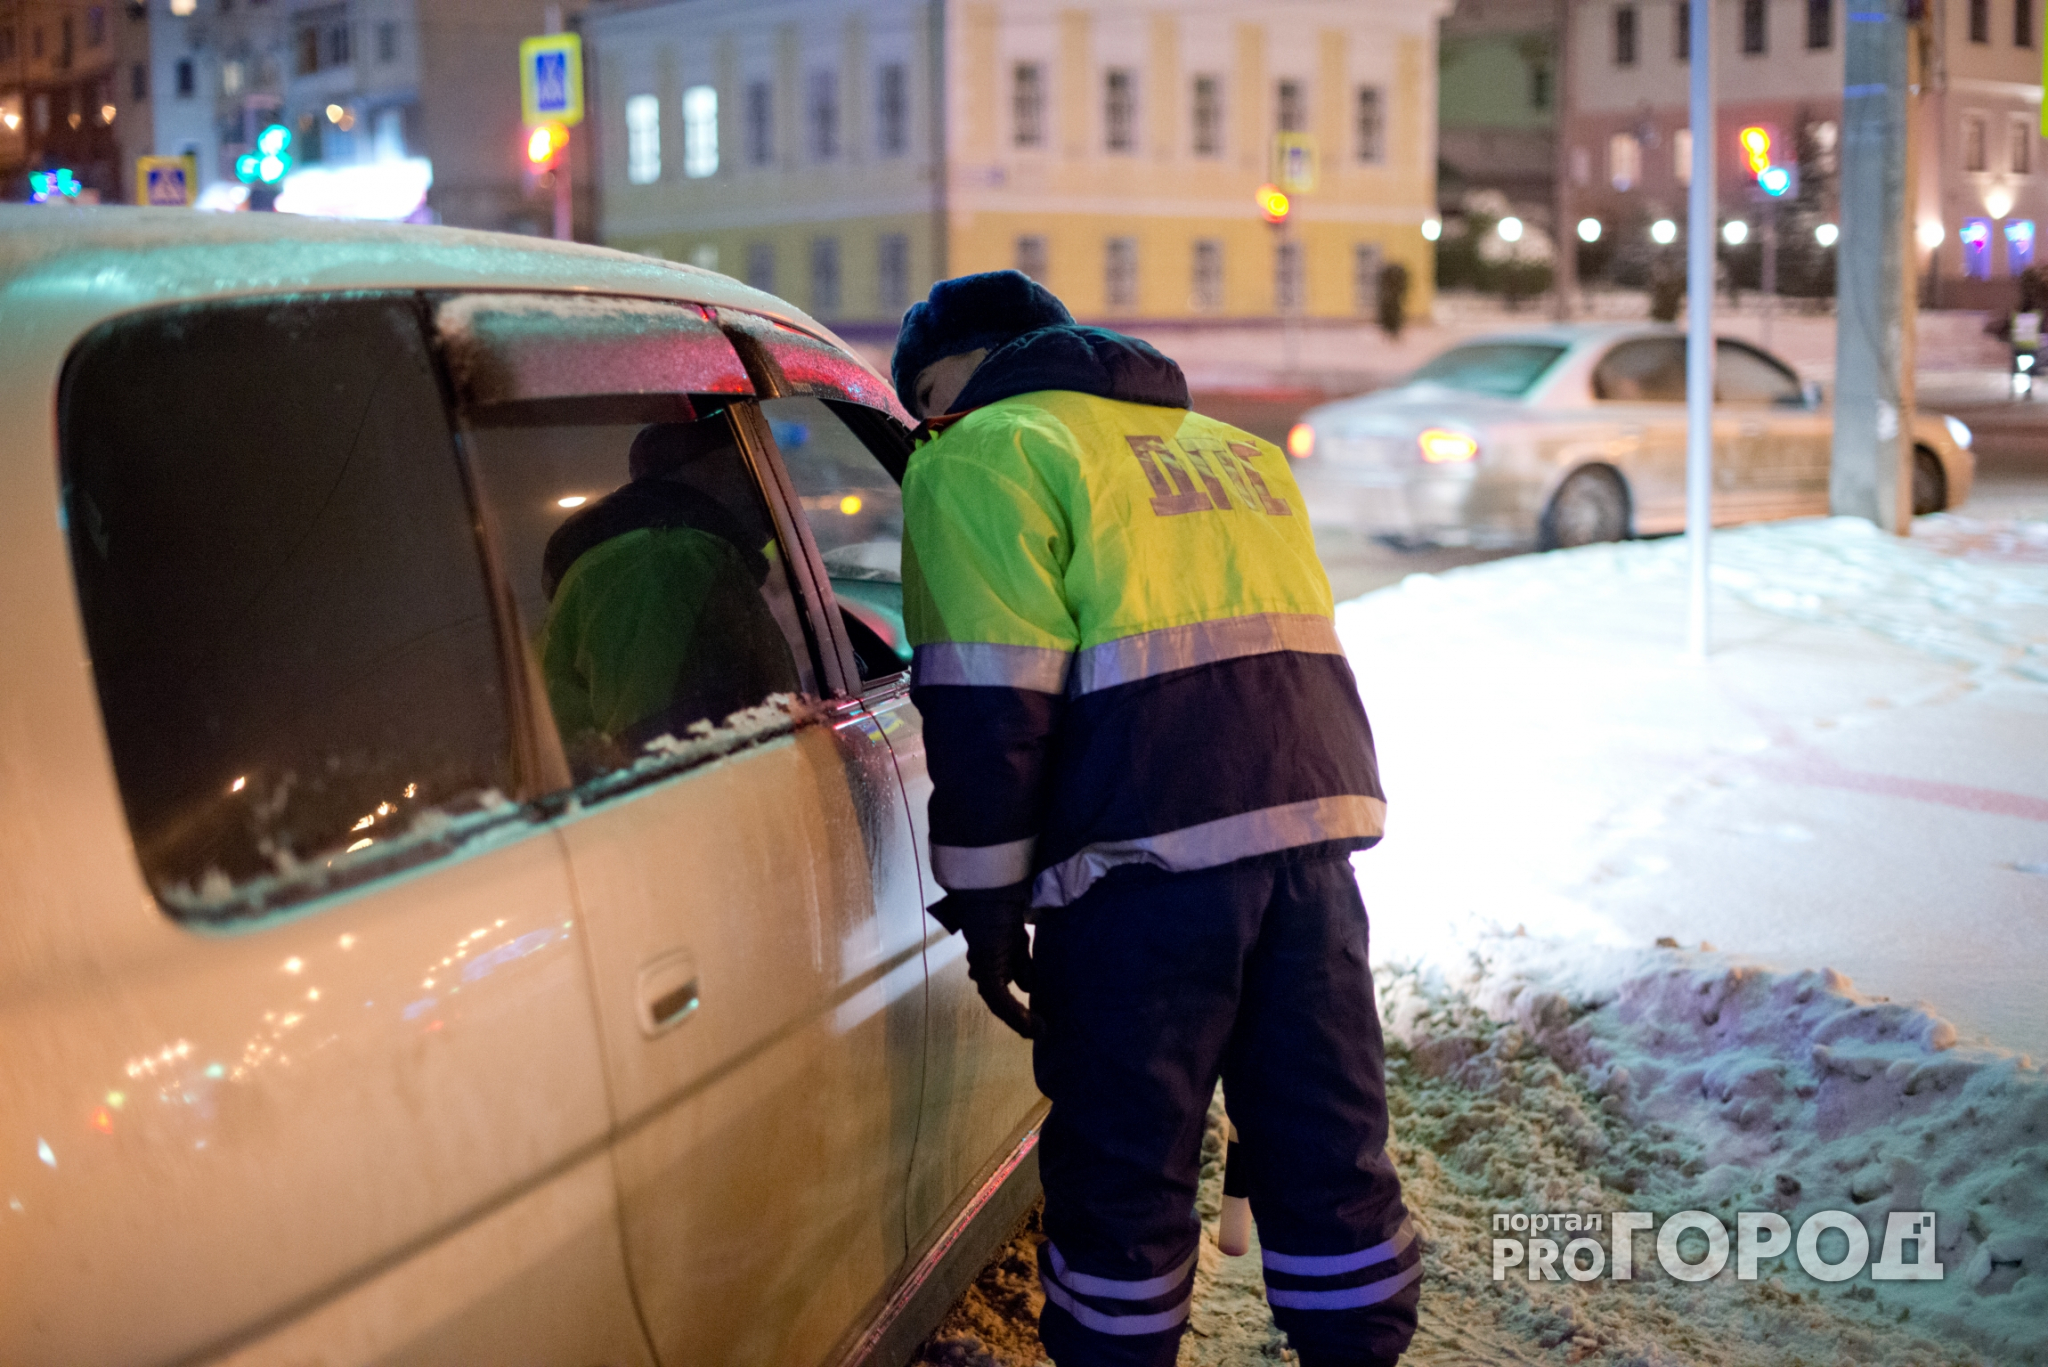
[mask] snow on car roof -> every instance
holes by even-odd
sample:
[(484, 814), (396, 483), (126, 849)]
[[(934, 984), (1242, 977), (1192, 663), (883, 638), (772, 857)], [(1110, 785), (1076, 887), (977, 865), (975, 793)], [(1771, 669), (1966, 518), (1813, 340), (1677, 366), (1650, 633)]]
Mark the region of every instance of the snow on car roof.
[(631, 295), (743, 309), (781, 321), (845, 347), (829, 330), (783, 300), (702, 268), (593, 246), (475, 230), (325, 220), (284, 214), (216, 214), (174, 209), (0, 206), (0, 302), (34, 299), (44, 310), (75, 298), (80, 325), (138, 307), (196, 299), (337, 289), (463, 289), (584, 291)]

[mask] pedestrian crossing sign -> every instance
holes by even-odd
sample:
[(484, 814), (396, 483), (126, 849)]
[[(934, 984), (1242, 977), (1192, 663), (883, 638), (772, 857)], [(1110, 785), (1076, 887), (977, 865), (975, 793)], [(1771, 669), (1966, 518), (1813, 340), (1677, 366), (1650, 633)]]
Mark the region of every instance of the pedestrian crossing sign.
[(526, 125), (535, 126), (552, 123), (567, 126), (579, 123), (584, 115), (583, 71), (580, 38), (577, 34), (557, 33), (525, 38), (520, 45), (520, 64), (523, 118)]
[(192, 155), (177, 156), (141, 156), (137, 158), (135, 203), (142, 206), (191, 208), (195, 205), (198, 189), (197, 158)]
[(1282, 132), (1275, 136), (1273, 155), (1273, 182), (1289, 193), (1311, 192), (1316, 188), (1318, 168), (1318, 150), (1314, 135), (1298, 132)]

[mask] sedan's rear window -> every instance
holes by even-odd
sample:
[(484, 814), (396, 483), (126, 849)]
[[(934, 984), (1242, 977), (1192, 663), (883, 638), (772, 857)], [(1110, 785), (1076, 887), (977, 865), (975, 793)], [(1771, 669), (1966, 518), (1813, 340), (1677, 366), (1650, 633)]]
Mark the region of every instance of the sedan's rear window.
[(148, 883), (174, 912), (215, 918), (300, 900), (425, 858), (513, 812), (510, 734), (497, 643), (475, 530), (438, 384), (409, 297), (310, 298), (187, 307), (113, 321), (87, 337), (74, 354), (60, 401), (66, 519), (94, 677), (130, 828)]
[(1522, 397), (1567, 349), (1561, 345), (1532, 342), (1481, 342), (1459, 346), (1433, 359), (1410, 377), (1409, 384), (1428, 383), (1459, 390), (1502, 397)]

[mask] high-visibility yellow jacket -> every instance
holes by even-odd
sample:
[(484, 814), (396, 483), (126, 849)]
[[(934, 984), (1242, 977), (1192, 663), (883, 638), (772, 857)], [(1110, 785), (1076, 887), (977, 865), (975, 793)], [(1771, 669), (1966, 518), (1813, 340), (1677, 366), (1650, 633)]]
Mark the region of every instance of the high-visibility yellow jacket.
[(1333, 626), (1331, 589), (1315, 552), (1305, 506), (1283, 455), (1271, 444), (1190, 411), (1179, 369), (1144, 344), (1093, 329), (1061, 327), (1030, 334), (989, 356), (960, 400), (966, 411), (913, 453), (904, 482), (906, 622), (915, 653), (912, 698), (922, 713), (934, 790), (930, 808), (932, 869), (948, 890), (1004, 888), (1029, 878), (1036, 906), (1065, 906), (1120, 864), (1194, 871), (1242, 860), (1364, 848), (1380, 837), (1385, 809), (1368, 722)]

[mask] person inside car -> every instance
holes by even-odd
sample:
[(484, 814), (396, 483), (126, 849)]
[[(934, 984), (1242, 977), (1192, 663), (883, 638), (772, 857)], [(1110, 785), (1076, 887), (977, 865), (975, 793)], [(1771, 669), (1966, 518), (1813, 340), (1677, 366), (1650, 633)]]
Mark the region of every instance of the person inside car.
[(629, 451), (629, 482), (569, 518), (548, 538), (541, 571), (549, 608), (539, 647), (550, 705), (579, 777), (593, 760), (613, 762), (664, 733), (682, 736), (693, 722), (720, 723), (733, 712), (799, 686), (788, 644), (762, 592), (770, 571), (766, 531), (748, 528), (726, 487), (741, 468), (728, 417), (722, 411), (692, 422), (653, 423), (639, 431)]

